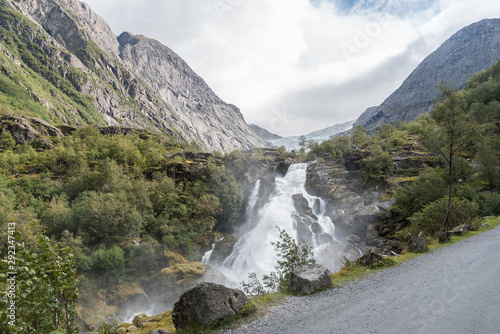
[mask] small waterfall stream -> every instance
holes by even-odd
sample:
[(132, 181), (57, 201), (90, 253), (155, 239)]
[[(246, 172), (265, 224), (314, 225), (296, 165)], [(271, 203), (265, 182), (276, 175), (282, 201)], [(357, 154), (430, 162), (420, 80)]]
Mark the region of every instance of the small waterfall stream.
[[(309, 226), (312, 243), (313, 250), (318, 251), (330, 240), (335, 241), (335, 226), (329, 217), (325, 216), (325, 203), (321, 198), (308, 195), (305, 189), (306, 173), (307, 164), (302, 163), (290, 166), (287, 175), (281, 178), (276, 178), (274, 192), (268, 202), (256, 214), (254, 210), (258, 197), (260, 182), (256, 183), (249, 199), (247, 210), (247, 220), (243, 228), (242, 235), (235, 245), (231, 254), (227, 258), (219, 269), (231, 282), (238, 283), (247, 279), (250, 272), (255, 272), (259, 278), (273, 271), (277, 260), (274, 247), (271, 243), (279, 240), (279, 233), (276, 226), (286, 231), (289, 235), (297, 240), (298, 236), (298, 225), (292, 216), (296, 210), (292, 198), (296, 194), (301, 194), (306, 198), (318, 219), (314, 227)], [(329, 238), (324, 238), (325, 234)], [(323, 237), (319, 237), (320, 233)]]

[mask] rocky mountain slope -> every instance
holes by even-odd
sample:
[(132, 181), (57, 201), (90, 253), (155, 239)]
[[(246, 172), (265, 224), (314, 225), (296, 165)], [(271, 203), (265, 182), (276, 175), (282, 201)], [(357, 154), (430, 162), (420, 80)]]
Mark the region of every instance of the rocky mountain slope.
[(263, 140), (267, 142), (267, 141), (274, 140), (282, 138), (282, 137), (267, 130), (257, 125), (253, 124), (249, 124), (250, 128)]
[(4, 112), (16, 112), (21, 110), (31, 116), (37, 116), (52, 123), (113, 125), (146, 128), (175, 137), (183, 142), (195, 144), (204, 150), (230, 151), (236, 149), (243, 149), (266, 145), (248, 126), (237, 108), (220, 100), (202, 79), (194, 73), (184, 61), (170, 49), (156, 41), (126, 33), (117, 38), (104, 20), (94, 13), (88, 5), (77, 0), (50, 0), (46, 1), (24, 0), (0, 0), (1, 30), (3, 38), (0, 42), (2, 53), (0, 64), (2, 80), (8, 83), (8, 89), (0, 89), (10, 100), (16, 100), (21, 93), (28, 96), (29, 106), (18, 110), (10, 104)]
[(468, 26), (460, 30), (446, 41), (420, 64), (394, 93), (389, 96), (380, 106), (367, 109), (358, 119), (354, 125), (362, 124), (369, 132), (384, 123), (390, 123), (394, 125), (398, 120), (409, 121), (430, 110), (439, 94), (439, 85), (443, 80), (460, 88), (464, 87), (467, 82), (474, 73), (488, 68), (500, 59), (500, 19), (486, 19)]

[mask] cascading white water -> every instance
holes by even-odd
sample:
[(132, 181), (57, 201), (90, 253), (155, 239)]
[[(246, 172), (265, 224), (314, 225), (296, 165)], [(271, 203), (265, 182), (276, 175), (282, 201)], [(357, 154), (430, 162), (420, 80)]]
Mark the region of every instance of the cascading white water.
[[(335, 228), (330, 218), (325, 215), (325, 206), (323, 200), (318, 197), (311, 196), (305, 191), (306, 172), (307, 164), (295, 164), (290, 167), (286, 176), (281, 178), (276, 178), (275, 185), (275, 190), (268, 203), (260, 210), (258, 215), (247, 215), (249, 220), (245, 224), (247, 229), (236, 244), (231, 254), (219, 269), (231, 282), (238, 283), (248, 279), (248, 274), (254, 272), (260, 277), (273, 271), (278, 259), (272, 243), (279, 240), (279, 233), (276, 226), (284, 230), (293, 238), (297, 239), (297, 227), (292, 218), (292, 214), (295, 210), (292, 198), (293, 194), (302, 194), (308, 201), (310, 206), (314, 208), (314, 213), (318, 218), (318, 223), (324, 232), (335, 239)], [(257, 182), (250, 198), (247, 213), (252, 212), (257, 200), (260, 182)], [(312, 247), (317, 249), (323, 245), (316, 243)], [(314, 205), (318, 200), (320, 205)]]

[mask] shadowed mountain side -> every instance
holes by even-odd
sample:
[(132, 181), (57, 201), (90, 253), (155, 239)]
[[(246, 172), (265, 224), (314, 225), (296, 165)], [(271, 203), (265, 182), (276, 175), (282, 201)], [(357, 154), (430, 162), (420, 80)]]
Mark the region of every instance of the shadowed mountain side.
[(409, 121), (430, 110), (433, 106), (435, 100), (440, 94), (438, 86), (443, 80), (460, 88), (464, 87), (467, 82), (474, 73), (488, 68), (500, 59), (500, 19), (486, 19), (463, 28), (442, 44), (439, 48), (425, 59), (410, 75), (397, 90), (386, 99), (380, 106), (368, 108), (358, 119), (354, 125), (363, 125), (368, 131), (372, 131), (381, 124), (388, 123), (395, 125), (398, 120)]

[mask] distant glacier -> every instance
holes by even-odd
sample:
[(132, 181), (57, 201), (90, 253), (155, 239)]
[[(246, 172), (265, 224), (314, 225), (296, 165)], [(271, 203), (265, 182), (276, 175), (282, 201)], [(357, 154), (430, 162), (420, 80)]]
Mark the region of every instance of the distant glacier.
[[(350, 130), (355, 122), (354, 120), (339, 124), (320, 130), (315, 131), (305, 135), (306, 141), (307, 142), (311, 140), (320, 143), (329, 139), (333, 136), (344, 132)], [(287, 151), (297, 150), (296, 151), (300, 150), (300, 136), (290, 136), (268, 141), (269, 144), (275, 147), (280, 147), (284, 146)]]

